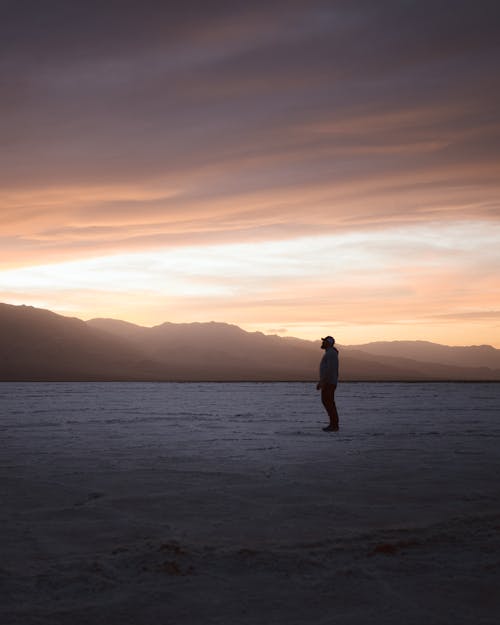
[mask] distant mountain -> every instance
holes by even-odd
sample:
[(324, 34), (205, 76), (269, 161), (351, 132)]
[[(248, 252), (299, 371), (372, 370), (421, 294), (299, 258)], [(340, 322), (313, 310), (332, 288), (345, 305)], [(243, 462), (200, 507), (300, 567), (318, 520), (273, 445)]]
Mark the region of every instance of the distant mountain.
[(368, 344), (353, 346), (352, 349), (356, 349), (372, 355), (403, 358), (409, 358), (415, 360), (461, 367), (487, 367), (493, 369), (500, 369), (500, 351), (488, 345), (472, 346), (447, 346), (425, 341), (393, 341), (391, 342), (373, 342)]
[[(69, 381), (75, 380), (240, 381), (316, 380), (319, 361), (322, 355), (318, 342), (245, 331), (237, 326), (215, 322), (180, 324), (166, 323), (150, 328), (112, 319), (94, 319), (86, 322), (32, 307), (0, 304), (0, 380), (52, 380)], [(416, 341), (341, 347), (341, 380), (500, 380), (500, 351), (488, 346), (456, 348)]]
[(81, 380), (146, 379), (154, 372), (147, 369), (135, 347), (107, 333), (92, 327), (79, 319), (64, 317), (48, 311), (26, 306), (12, 306), (0, 303), (0, 380)]
[(108, 319), (95, 319), (87, 322), (90, 327), (98, 329), (132, 344), (148, 359), (163, 363), (170, 368), (170, 375), (178, 379), (213, 380), (302, 380), (315, 378), (319, 354), (318, 346), (310, 342), (298, 339), (269, 336), (257, 332), (249, 333), (234, 325), (213, 322), (182, 324), (165, 323), (151, 328), (146, 328)]

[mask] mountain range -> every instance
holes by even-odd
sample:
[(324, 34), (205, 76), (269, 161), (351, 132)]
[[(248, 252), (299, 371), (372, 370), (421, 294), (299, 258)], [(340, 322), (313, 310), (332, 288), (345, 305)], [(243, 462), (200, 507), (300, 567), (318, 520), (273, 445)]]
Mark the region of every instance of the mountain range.
[[(234, 325), (213, 322), (201, 323), (165, 323), (149, 328), (114, 319), (93, 319), (88, 321), (62, 316), (50, 311), (27, 306), (0, 305), (0, 381), (285, 381), (316, 381), (321, 351), (320, 342), (245, 331)], [(453, 347), (422, 341), (393, 341), (351, 346), (339, 345), (342, 381), (459, 381), (500, 380), (500, 351), (488, 345)]]

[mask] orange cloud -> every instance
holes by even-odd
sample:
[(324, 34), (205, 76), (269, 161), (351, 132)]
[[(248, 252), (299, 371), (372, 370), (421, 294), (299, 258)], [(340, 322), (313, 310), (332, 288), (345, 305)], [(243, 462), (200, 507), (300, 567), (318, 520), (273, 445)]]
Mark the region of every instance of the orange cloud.
[[(497, 88), (497, 8), (491, 3), (479, 10), (440, 3), (431, 9), (420, 3), (407, 3), (403, 9), (388, 1), (330, 6), (299, 2), (283, 8), (258, 0), (248, 5), (169, 9), (156, 6), (154, 21), (149, 10), (124, 6), (119, 14), (102, 5), (97, 21), (92, 7), (71, 6), (66, 12), (26, 10), (12, 2), (4, 13), (9, 29), (2, 41), (0, 127), (5, 147), (0, 154), (0, 297), (22, 299), (87, 316), (116, 314), (137, 321), (192, 320), (208, 315), (261, 328), (273, 327), (314, 333), (314, 324), (342, 323), (345, 332), (402, 333), (421, 326), (451, 338), (451, 326), (464, 333), (467, 322), (478, 336), (486, 327), (495, 335), (495, 317), (481, 314), (500, 309), (495, 281), (499, 270), (497, 233), (500, 190), (500, 93)], [(304, 250), (305, 237), (319, 250)], [(241, 245), (242, 259), (230, 245)]]

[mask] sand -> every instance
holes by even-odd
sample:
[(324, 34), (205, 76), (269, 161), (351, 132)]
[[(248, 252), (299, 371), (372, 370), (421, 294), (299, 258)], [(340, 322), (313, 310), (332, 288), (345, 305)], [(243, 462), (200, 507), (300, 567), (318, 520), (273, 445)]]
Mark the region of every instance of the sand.
[(3, 625), (66, 624), (300, 624), (497, 624), (500, 620), (500, 384), (345, 384), (338, 389), (341, 432), (329, 435), (320, 429), (326, 423), (317, 392), (308, 384), (0, 384), (2, 448), (0, 452), (2, 553), (0, 565), (0, 621)]

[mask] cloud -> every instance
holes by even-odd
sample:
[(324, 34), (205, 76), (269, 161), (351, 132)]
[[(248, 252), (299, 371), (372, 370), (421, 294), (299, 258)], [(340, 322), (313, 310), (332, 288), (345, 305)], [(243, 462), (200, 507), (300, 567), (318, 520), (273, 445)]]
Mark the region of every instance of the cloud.
[(460, 313), (452, 313), (436, 315), (433, 317), (436, 319), (448, 320), (453, 321), (467, 321), (471, 320), (475, 321), (496, 320), (500, 321), (500, 310), (478, 310), (476, 311)]
[[(3, 134), (10, 146), (2, 166), (4, 184), (93, 183), (104, 180), (117, 182), (131, 175), (141, 180), (168, 174), (178, 176), (211, 164), (222, 166), (234, 160), (242, 162), (249, 153), (263, 162), (271, 150), (280, 159), (289, 146), (285, 138), (299, 125), (314, 124), (318, 118), (341, 122), (351, 113), (351, 127), (358, 117), (377, 110), (393, 114), (422, 108), (463, 106), (477, 120), (477, 106), (489, 107), (493, 115), (499, 98), (493, 68), (488, 61), (496, 50), (488, 10), (466, 14), (461, 3), (441, 3), (430, 12), (421, 10), (415, 3), (406, 3), (403, 11), (393, 3), (378, 3), (378, 10), (363, 2), (358, 5), (293, 2), (232, 6), (224, 3), (217, 9), (187, 7), (173, 12), (158, 2), (137, 11), (137, 5), (92, 4), (83, 11), (81, 3), (68, 3), (68, 7), (31, 5), (31, 10), (12, 4), (11, 29), (17, 36), (5, 40)], [(313, 175), (306, 148), (322, 148), (314, 135), (295, 146), (296, 156), (305, 155), (300, 170)], [(416, 142), (402, 132), (398, 143), (409, 146)], [(427, 128), (428, 143), (433, 144), (436, 124)], [(336, 166), (338, 151), (329, 162)], [(466, 121), (455, 114), (456, 124)]]
[[(414, 323), (448, 314), (455, 317), (496, 309), (494, 281), (498, 266), (497, 243), (484, 233), (496, 231), (500, 210), (500, 109), (498, 3), (487, 0), (476, 5), (460, 0), (442, 0), (432, 4), (408, 0), (360, 1), (184, 2), (176, 7), (161, 2), (43, 2), (20, 1), (2, 6), (3, 35), (0, 39), (0, 132), (3, 140), (0, 160), (1, 258), (0, 289), (8, 296), (18, 295), (11, 269), (63, 264), (74, 259), (78, 270), (94, 260), (123, 254), (134, 267), (136, 254), (194, 253), (201, 267), (213, 267), (200, 282), (192, 276), (167, 295), (177, 315), (187, 314), (183, 297), (200, 311), (210, 310), (249, 322), (265, 310), (261, 328), (304, 328), (316, 318), (327, 324), (336, 317), (350, 324)], [(89, 280), (71, 295), (77, 311), (77, 299), (112, 304)], [(334, 237), (336, 256), (324, 245), (316, 253), (328, 261), (319, 264), (300, 247), (305, 239), (316, 244), (324, 237)], [(226, 256), (229, 246), (243, 244), (253, 275)], [(323, 266), (343, 293), (334, 303), (322, 292), (326, 282)], [(153, 318), (163, 310), (165, 294), (156, 293), (148, 300)], [(28, 291), (42, 302), (48, 299), (34, 281)], [(204, 265), (202, 260), (219, 247), (219, 263)], [(284, 262), (267, 252), (260, 258), (267, 244), (284, 253)], [(296, 273), (292, 276), (271, 269), (286, 265)], [(306, 264), (307, 278), (287, 248)], [(136, 283), (146, 283), (150, 264)], [(470, 241), (474, 249), (463, 250), (461, 241)], [(239, 279), (227, 269), (238, 266)]]

